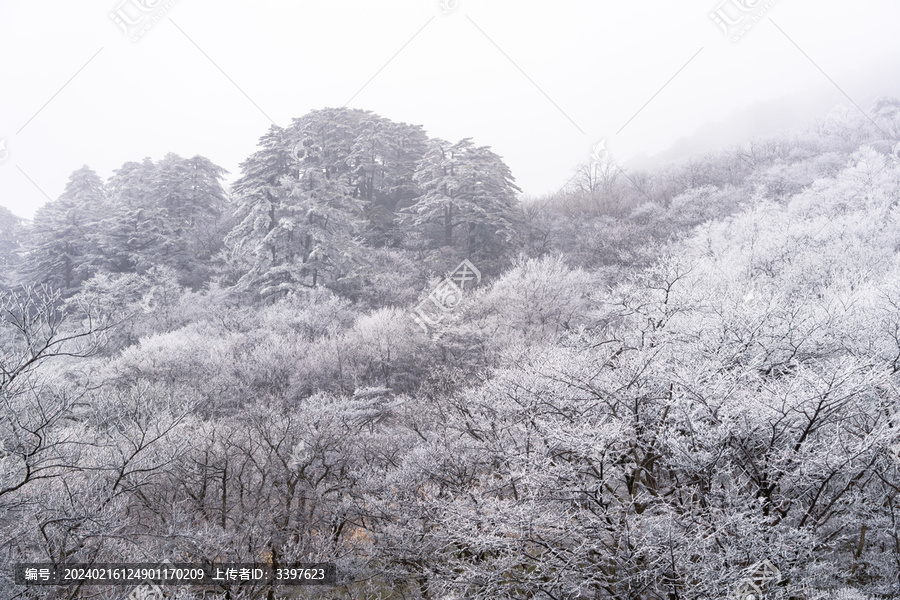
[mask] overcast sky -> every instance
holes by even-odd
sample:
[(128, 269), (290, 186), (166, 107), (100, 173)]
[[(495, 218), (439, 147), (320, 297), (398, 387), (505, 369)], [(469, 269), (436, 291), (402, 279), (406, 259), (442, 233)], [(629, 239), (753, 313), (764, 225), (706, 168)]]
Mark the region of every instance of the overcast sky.
[[(625, 163), (676, 148), (716, 147), (816, 117), (840, 102), (868, 110), (875, 95), (900, 95), (900, 4), (895, 0), (632, 0), (628, 1), (396, 0), (0, 0), (0, 141), (0, 203), (24, 218), (62, 192), (69, 174), (86, 163), (105, 179), (124, 162), (174, 152), (183, 156), (203, 155), (232, 172), (229, 182), (272, 122), (284, 126), (312, 109), (343, 106), (367, 109), (393, 120), (423, 125), (429, 135), (454, 141), (467, 136), (503, 155), (524, 192), (536, 196), (560, 188), (601, 139), (615, 158)], [(726, 35), (710, 14), (735, 23)]]

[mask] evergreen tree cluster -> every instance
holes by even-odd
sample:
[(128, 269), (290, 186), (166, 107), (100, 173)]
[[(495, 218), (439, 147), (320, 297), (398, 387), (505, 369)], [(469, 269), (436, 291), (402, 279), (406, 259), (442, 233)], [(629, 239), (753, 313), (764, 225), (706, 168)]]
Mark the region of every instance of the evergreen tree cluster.
[(221, 222), (227, 208), (226, 194), (220, 182), (226, 171), (200, 155), (187, 159), (169, 153), (161, 161), (126, 162), (106, 183), (86, 165), (72, 174), (62, 195), (39, 209), (25, 239), (21, 277), (25, 282), (43, 284), (69, 295), (79, 290), (82, 284), (96, 274), (142, 274), (154, 267), (168, 267), (175, 270), (181, 283), (196, 286), (208, 277), (208, 264), (221, 246)]
[(433, 260), (436, 270), (445, 269), (447, 261), (464, 257), (506, 261), (515, 253), (521, 225), (513, 175), (498, 155), (466, 138), (454, 144), (427, 136), (421, 126), (397, 123), (362, 109), (316, 109), (283, 128), (274, 126), (260, 139), (258, 149), (241, 164), (241, 175), (227, 193), (221, 183), (227, 172), (202, 156), (186, 159), (171, 153), (159, 161), (125, 162), (106, 183), (86, 165), (72, 174), (62, 196), (39, 210), (25, 236), (11, 233), (15, 217), (3, 231), (8, 265), (21, 266), (13, 280), (47, 285), (72, 296), (94, 275), (146, 274), (153, 267), (174, 269), (181, 284), (198, 289), (214, 280), (258, 299), (276, 298), (300, 289), (323, 285), (350, 293), (379, 270), (372, 256), (396, 262), (399, 254)]
[(467, 138), (453, 145), (441, 140), (430, 140), (421, 127), (391, 121), (368, 111), (352, 109), (324, 109), (311, 112), (285, 128), (272, 127), (260, 141), (260, 149), (241, 164), (242, 176), (234, 185), (237, 223), (227, 236), (228, 259), (239, 284), (265, 296), (290, 292), (299, 286), (314, 287), (322, 283), (339, 288), (374, 265), (366, 258), (371, 249), (388, 248), (425, 252), (443, 249), (461, 257), (496, 257), (499, 249), (511, 251), (518, 221), (515, 180), (501, 158), (485, 147), (477, 148)]

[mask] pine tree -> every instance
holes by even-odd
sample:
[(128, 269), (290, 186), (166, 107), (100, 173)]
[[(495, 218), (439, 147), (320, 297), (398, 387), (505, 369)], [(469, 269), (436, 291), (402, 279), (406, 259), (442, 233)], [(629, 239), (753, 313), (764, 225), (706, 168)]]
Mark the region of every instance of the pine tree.
[(365, 262), (362, 238), (379, 239), (375, 229), (390, 230), (394, 221), (389, 209), (414, 188), (412, 175), (426, 137), (420, 128), (391, 122), (368, 111), (339, 108), (325, 108), (295, 119), (287, 129), (274, 127), (260, 141), (260, 149), (241, 165), (243, 174), (234, 187), (240, 222), (229, 234), (227, 242), (243, 285), (265, 296), (287, 292), (299, 286), (333, 285), (352, 274)]
[(431, 228), (435, 245), (458, 248), (465, 256), (487, 255), (492, 251), (510, 246), (516, 234), (518, 223), (516, 192), (521, 191), (516, 185), (509, 169), (498, 156), (487, 147), (475, 147), (469, 137), (452, 145), (443, 140), (434, 140), (425, 156), (419, 163), (414, 178), (423, 192), (406, 211), (408, 226)]
[(368, 222), (365, 240), (375, 246), (398, 245), (400, 233), (396, 226), (394, 212), (399, 204), (417, 197), (419, 193), (413, 178), (417, 162), (424, 156), (427, 145), (427, 137), (421, 126), (412, 126), (405, 123), (397, 123), (378, 117), (362, 120), (351, 152), (347, 159), (351, 166), (352, 184), (354, 188), (354, 196), (364, 200), (364, 213)]
[(161, 247), (162, 253), (156, 263), (176, 268), (188, 284), (198, 285), (203, 277), (197, 275), (198, 261), (208, 260), (218, 248), (216, 226), (226, 204), (225, 193), (219, 180), (228, 172), (200, 155), (187, 159), (170, 152), (157, 165), (154, 183), (154, 191), (156, 198), (156, 210), (161, 219), (165, 234), (165, 244)]
[(285, 137), (284, 129), (273, 125), (259, 141), (260, 149), (240, 164), (242, 175), (232, 187), (235, 196), (237, 225), (225, 236), (226, 249), (237, 270), (242, 276), (242, 285), (259, 289), (268, 285), (266, 281), (271, 279), (270, 271), (282, 265), (288, 259), (289, 251), (277, 230), (287, 192), (281, 185), (281, 179), (289, 174), (292, 168), (289, 144)]
[(187, 160), (170, 152), (158, 164), (147, 158), (141, 163), (127, 162), (109, 180), (110, 210), (97, 229), (105, 270), (115, 273), (144, 273), (157, 265), (175, 269), (183, 283), (198, 285), (204, 280), (203, 263), (208, 262), (219, 247), (222, 235), (216, 228), (226, 204), (226, 197), (220, 181), (226, 171), (201, 155)]
[(79, 284), (96, 272), (102, 262), (102, 258), (97, 237), (97, 226), (106, 208), (106, 190), (100, 177), (86, 165), (71, 175), (63, 193), (57, 200), (47, 203), (37, 211), (29, 237), (24, 273), (28, 282), (45, 284), (60, 290), (67, 295), (75, 292)]
[(158, 249), (165, 244), (165, 227), (161, 215), (156, 207), (155, 186), (157, 167), (150, 158), (145, 158), (142, 163), (127, 162), (120, 167), (108, 181), (111, 209), (109, 215), (102, 222), (100, 227), (103, 253), (106, 258), (106, 269), (113, 273), (126, 273), (143, 272), (152, 267), (154, 261), (158, 259)]

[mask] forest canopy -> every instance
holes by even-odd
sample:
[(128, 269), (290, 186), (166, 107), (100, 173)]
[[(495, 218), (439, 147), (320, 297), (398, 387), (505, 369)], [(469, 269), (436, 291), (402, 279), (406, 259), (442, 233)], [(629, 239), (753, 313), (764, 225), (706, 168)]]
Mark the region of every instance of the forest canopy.
[[(197, 562), (335, 562), (339, 584), (318, 590), (316, 598), (519, 598), (598, 599), (727, 598), (749, 590), (794, 600), (891, 598), (900, 595), (900, 168), (890, 137), (900, 136), (900, 100), (882, 97), (867, 115), (838, 107), (823, 121), (652, 171), (629, 172), (610, 158), (579, 164), (567, 186), (542, 198), (524, 196), (501, 156), (467, 137), (456, 142), (430, 138), (421, 126), (395, 122), (364, 110), (326, 107), (267, 131), (226, 190), (223, 169), (201, 155), (126, 162), (105, 182), (86, 165), (73, 173), (63, 193), (26, 222), (0, 209), (0, 548), (5, 563)], [(0, 587), (16, 598), (57, 598), (48, 588), (16, 586), (3, 570)], [(301, 591), (247, 586), (229, 598), (302, 598)], [(477, 268), (478, 282), (456, 290), (449, 274), (462, 263)], [(417, 303), (431, 301), (444, 317), (424, 328), (414, 319)], [(104, 588), (84, 587), (64, 597), (103, 598)], [(762, 578), (759, 565), (771, 565), (779, 575)], [(202, 597), (186, 587), (179, 598)]]

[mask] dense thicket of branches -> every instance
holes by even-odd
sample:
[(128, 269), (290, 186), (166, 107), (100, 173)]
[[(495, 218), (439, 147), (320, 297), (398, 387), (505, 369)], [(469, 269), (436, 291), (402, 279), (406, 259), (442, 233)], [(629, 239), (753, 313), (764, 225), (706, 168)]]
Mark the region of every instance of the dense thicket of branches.
[[(886, 598), (900, 596), (900, 169), (887, 138), (900, 133), (900, 102), (882, 98), (868, 117), (840, 108), (822, 123), (650, 173), (627, 172), (611, 161), (581, 165), (565, 188), (547, 198), (516, 200), (514, 179), (498, 155), (468, 141), (429, 140), (422, 129), (357, 110), (325, 108), (265, 134), (229, 193), (219, 185), (224, 172), (202, 156), (127, 163), (105, 183), (86, 167), (74, 173), (65, 192), (27, 224), (0, 214), (0, 349), (0, 550), (2, 562), (335, 561), (340, 585), (316, 591), (318, 598), (523, 598), (640, 600), (729, 597), (767, 560), (782, 577), (759, 583), (767, 597), (802, 600)], [(465, 257), (484, 277), (428, 335), (412, 319), (413, 305)], [(17, 588), (2, 571), (1, 598), (107, 598), (107, 588)], [(247, 587), (229, 598), (306, 598), (301, 592)]]

